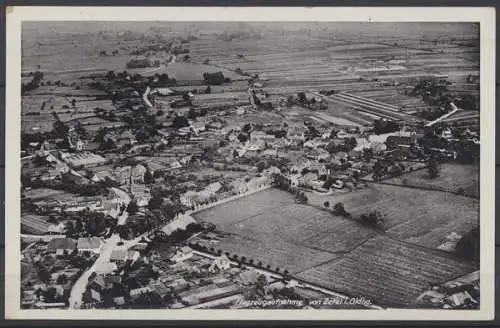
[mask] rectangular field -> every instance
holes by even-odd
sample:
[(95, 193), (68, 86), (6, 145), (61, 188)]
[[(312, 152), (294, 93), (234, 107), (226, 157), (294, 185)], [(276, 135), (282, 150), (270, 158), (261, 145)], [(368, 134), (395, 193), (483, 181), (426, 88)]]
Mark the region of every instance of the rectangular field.
[(353, 297), (366, 297), (376, 304), (403, 307), (413, 304), (419, 294), (428, 289), (430, 285), (449, 280), (473, 270), (474, 266), (437, 251), (432, 251), (428, 249), (397, 241), (381, 236), (371, 239), (360, 247), (341, 258), (310, 269), (299, 274), (300, 278), (344, 293)]

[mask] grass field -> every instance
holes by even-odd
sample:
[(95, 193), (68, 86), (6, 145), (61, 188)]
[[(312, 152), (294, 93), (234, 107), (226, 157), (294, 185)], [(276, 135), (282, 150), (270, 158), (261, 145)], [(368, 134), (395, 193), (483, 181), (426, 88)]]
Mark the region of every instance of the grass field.
[(463, 196), (459, 196), (444, 192), (409, 188), (389, 185), (373, 185), (367, 188), (354, 192), (332, 197), (308, 193), (309, 203), (322, 207), (325, 201), (329, 201), (332, 205), (337, 202), (342, 202), (347, 210), (354, 217), (358, 217), (362, 214), (377, 210), (381, 212), (385, 217), (383, 228), (392, 237), (432, 248), (438, 247), (442, 242), (445, 236), (452, 232), (464, 233), (479, 223), (479, 204), (478, 200)]
[(439, 165), (439, 176), (434, 179), (429, 179), (427, 170), (421, 170), (410, 173), (403, 176), (387, 180), (385, 182), (397, 184), (406, 185), (439, 190), (446, 190), (452, 192), (457, 192), (460, 188), (463, 189), (465, 195), (479, 197), (479, 192), (480, 188), (479, 183), (479, 169), (478, 165), (468, 165), (446, 164)]

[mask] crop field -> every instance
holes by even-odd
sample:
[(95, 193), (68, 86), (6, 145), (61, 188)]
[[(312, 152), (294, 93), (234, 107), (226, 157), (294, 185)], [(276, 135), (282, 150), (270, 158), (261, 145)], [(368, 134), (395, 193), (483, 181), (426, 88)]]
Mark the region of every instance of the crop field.
[(443, 282), (472, 271), (474, 267), (469, 264), (458, 260), (439, 251), (433, 251), (405, 243), (399, 242), (383, 236), (379, 236), (370, 240), (343, 257), (315, 267), (297, 274), (303, 279), (347, 294), (351, 296), (366, 297), (376, 304), (393, 306), (398, 303), (402, 307), (411, 305), (419, 294), (428, 289), (429, 285)]
[[(452, 255), (435, 249), (444, 241), (446, 236), (452, 232), (463, 234), (478, 224), (477, 200), (437, 191), (426, 191), (395, 186), (377, 185), (354, 192), (329, 196), (307, 193), (309, 200), (308, 205), (298, 205), (290, 194), (272, 188), (195, 214), (197, 219), (214, 223), (222, 234), (221, 240), (200, 241), (210, 248), (254, 260), (255, 264), (259, 263), (288, 270), (304, 280), (354, 296), (364, 296), (382, 304), (408, 304), (432, 283), (437, 283), (471, 271), (473, 266), (462, 262)], [(333, 204), (340, 201), (355, 219), (365, 212), (379, 210), (385, 217), (384, 230), (373, 230), (351, 219), (335, 216), (324, 210), (323, 204), (326, 200)], [(411, 281), (407, 289), (402, 286)]]
[(47, 233), (50, 224), (46, 221), (46, 217), (36, 215), (32, 214), (26, 214), (21, 216), (21, 231), (25, 233), (32, 234), (42, 234)]
[(465, 195), (479, 197), (479, 192), (480, 188), (479, 183), (479, 169), (478, 165), (468, 165), (446, 164), (439, 165), (439, 176), (434, 179), (429, 179), (427, 170), (422, 170), (409, 173), (403, 176), (386, 180), (386, 182), (391, 183), (430, 189), (450, 191), (455, 193), (462, 188)]

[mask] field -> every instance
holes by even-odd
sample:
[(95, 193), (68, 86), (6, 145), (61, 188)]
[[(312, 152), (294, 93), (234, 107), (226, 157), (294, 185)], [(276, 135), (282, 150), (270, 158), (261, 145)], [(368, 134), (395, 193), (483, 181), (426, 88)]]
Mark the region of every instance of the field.
[(390, 239), (386, 237), (379, 236), (368, 241), (364, 244), (343, 257), (305, 271), (298, 274), (301, 278), (352, 296), (366, 297), (376, 304), (392, 306), (397, 303), (402, 307), (410, 305), (415, 301), (415, 297), (427, 289), (432, 284), (452, 279), (474, 269), (470, 264), (459, 261), (445, 254)]
[[(479, 47), (477, 43), (478, 27), (472, 24), (447, 24), (446, 29), (434, 24), (373, 24), (368, 28), (362, 24), (336, 23), (298, 23), (292, 28), (277, 23), (236, 25), (228, 22), (227, 27), (234, 31), (242, 31), (253, 36), (228, 39), (221, 37), (227, 33), (217, 24), (175, 23), (149, 22), (132, 26), (122, 23), (99, 30), (99, 24), (82, 23), (80, 29), (64, 23), (51, 23), (41, 27), (23, 23), (23, 33), (30, 37), (23, 37), (23, 72), (40, 70), (46, 73), (46, 79), (80, 83), (81, 91), (62, 87), (52, 92), (60, 97), (90, 96), (94, 91), (88, 89), (79, 78), (92, 73), (102, 74), (109, 70), (121, 71), (126, 69), (126, 62), (133, 58), (130, 51), (149, 45), (167, 43), (174, 30), (181, 34), (196, 27), (204, 32), (182, 46), (189, 50), (190, 63), (183, 62), (182, 54), (174, 62), (158, 68), (130, 69), (131, 73), (149, 75), (166, 73), (179, 81), (178, 90), (204, 89), (202, 73), (221, 71), (235, 82), (213, 87), (212, 96), (196, 96), (195, 105), (206, 106), (239, 105), (248, 103), (246, 76), (235, 73), (236, 68), (247, 74), (259, 74), (265, 92), (274, 100), (299, 92), (333, 90), (398, 107), (402, 112), (382, 115), (412, 121), (412, 114), (428, 107), (420, 98), (405, 95), (416, 79), (434, 74), (446, 74), (454, 84), (450, 87), (459, 94), (477, 92), (477, 83), (466, 82), (467, 74), (477, 74), (479, 70)], [(359, 102), (337, 95), (335, 101), (329, 101), (329, 108), (322, 117), (313, 114), (313, 119), (344, 125), (370, 125), (380, 112), (370, 104), (367, 112), (366, 104), (360, 106)], [(24, 131), (46, 131), (51, 128), (47, 121), (48, 115), (29, 117), (23, 127)], [(80, 112), (103, 106), (81, 101)], [(31, 105), (23, 105), (23, 112), (39, 110), (40, 100)], [(56, 98), (54, 109), (58, 111), (65, 100)], [(42, 87), (31, 94), (43, 93), (47, 87)], [(236, 92), (227, 97), (222, 92)], [(161, 52), (153, 55), (159, 57), (166, 55)], [(107, 55), (101, 56), (100, 51), (106, 51)], [(397, 31), (396, 35), (387, 31)]]
[(446, 164), (439, 165), (439, 176), (434, 179), (429, 179), (427, 170), (421, 170), (406, 174), (404, 176), (385, 180), (385, 182), (403, 185), (413, 186), (423, 188), (456, 192), (460, 189), (463, 189), (465, 195), (479, 197), (479, 192), (480, 188), (479, 183), (479, 169), (478, 165), (468, 165)]
[(29, 234), (43, 234), (47, 233), (50, 225), (46, 220), (48, 218), (40, 216), (29, 214), (24, 214), (21, 219), (21, 232)]
[[(478, 224), (477, 200), (437, 191), (430, 191), (385, 185), (376, 185), (357, 191), (336, 196), (324, 196), (308, 193), (309, 205), (297, 204), (290, 194), (276, 189), (271, 189), (196, 213), (195, 218), (213, 223), (223, 232), (221, 239), (207, 242), (207, 247), (252, 259), (263, 264), (289, 271), (302, 279), (355, 296), (367, 296), (381, 304), (406, 305), (430, 284), (442, 281), (472, 270), (472, 266), (463, 263), (452, 254), (436, 250), (450, 232), (455, 232), (463, 234)], [(384, 229), (376, 231), (353, 220), (335, 216), (324, 210), (323, 204), (326, 199), (331, 203), (342, 202), (354, 218), (376, 209), (385, 215)], [(409, 280), (413, 281), (405, 291), (402, 286)], [(380, 278), (381, 284), (374, 284)]]
[(443, 192), (407, 188), (389, 185), (377, 185), (354, 192), (332, 197), (308, 193), (309, 203), (320, 206), (327, 200), (331, 203), (342, 202), (346, 210), (356, 217), (371, 211), (377, 210), (385, 216), (383, 228), (390, 237), (432, 248), (438, 247), (443, 241), (445, 236), (452, 232), (463, 233), (468, 231), (479, 222), (479, 202), (475, 199)]

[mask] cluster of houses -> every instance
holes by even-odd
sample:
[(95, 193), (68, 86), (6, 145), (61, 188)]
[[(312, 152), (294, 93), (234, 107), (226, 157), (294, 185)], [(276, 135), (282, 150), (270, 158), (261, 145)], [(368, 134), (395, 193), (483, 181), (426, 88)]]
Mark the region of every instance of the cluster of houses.
[(480, 301), (480, 274), (478, 270), (465, 276), (431, 287), (431, 289), (423, 293), (418, 297), (416, 302), (419, 306), (427, 308), (461, 309), (478, 309)]
[(47, 245), (47, 250), (50, 254), (61, 255), (66, 254), (70, 254), (76, 250), (79, 252), (89, 252), (99, 254), (103, 246), (103, 240), (98, 237), (81, 237), (76, 240), (71, 238), (54, 238), (49, 241)]

